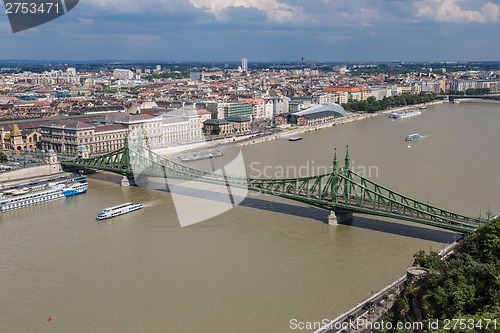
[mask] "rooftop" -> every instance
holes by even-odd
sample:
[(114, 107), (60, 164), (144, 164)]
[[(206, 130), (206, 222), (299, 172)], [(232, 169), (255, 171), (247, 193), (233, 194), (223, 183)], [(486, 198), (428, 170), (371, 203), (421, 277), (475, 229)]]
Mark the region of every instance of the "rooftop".
[(344, 116), (346, 115), (346, 112), (343, 107), (338, 104), (334, 103), (330, 103), (332, 104), (320, 104), (314, 105), (307, 109), (293, 113), (294, 115), (298, 116), (307, 115), (320, 112), (328, 111), (332, 111)]

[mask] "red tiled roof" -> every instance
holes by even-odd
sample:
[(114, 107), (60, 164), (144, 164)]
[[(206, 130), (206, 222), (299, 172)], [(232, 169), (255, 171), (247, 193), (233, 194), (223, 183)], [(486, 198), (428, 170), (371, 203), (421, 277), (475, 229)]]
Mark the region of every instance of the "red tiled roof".
[(210, 112), (205, 109), (197, 109), (196, 111), (198, 115), (211, 114)]
[(369, 91), (370, 89), (371, 88), (363, 87), (328, 87), (324, 89), (324, 91), (329, 92), (346, 92), (353, 93), (358, 92)]
[(122, 124), (112, 124), (114, 125), (97, 126), (94, 131), (95, 132), (97, 133), (98, 132), (117, 131), (116, 130), (126, 129), (126, 126)]

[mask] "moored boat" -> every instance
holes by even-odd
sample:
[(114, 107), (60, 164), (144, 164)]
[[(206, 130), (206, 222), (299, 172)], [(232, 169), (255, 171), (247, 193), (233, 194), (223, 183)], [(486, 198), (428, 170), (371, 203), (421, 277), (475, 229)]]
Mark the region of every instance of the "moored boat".
[(63, 178), (55, 179), (49, 182), (38, 182), (10, 188), (4, 190), (0, 192), (0, 212), (5, 212), (26, 207), (61, 199), (81, 194), (86, 193), (88, 184), (85, 176), (76, 178), (70, 179)]
[(297, 141), (302, 140), (302, 137), (291, 137), (290, 136), (289, 141)]
[(417, 115), (419, 115), (422, 113), (420, 109), (417, 109), (413, 110), (408, 110), (400, 112), (390, 113), (389, 117), (392, 118), (396, 119), (409, 117)]
[(218, 151), (216, 152), (203, 155), (185, 156), (179, 157), (180, 161), (185, 162), (195, 161), (200, 160), (218, 157), (222, 156), (225, 154), (222, 152)]

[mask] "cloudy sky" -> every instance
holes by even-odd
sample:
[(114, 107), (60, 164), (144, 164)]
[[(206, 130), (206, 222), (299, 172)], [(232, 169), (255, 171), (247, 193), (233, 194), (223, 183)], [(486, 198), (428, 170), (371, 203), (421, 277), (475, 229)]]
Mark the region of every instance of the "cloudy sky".
[(500, 60), (500, 0), (80, 0), (79, 5), (62, 17), (39, 27), (13, 34), (5, 12), (0, 20), (0, 59), (92, 60), (99, 59), (209, 61), (237, 61), (245, 56), (251, 61), (300, 61), (301, 57), (310, 61), (433, 61)]

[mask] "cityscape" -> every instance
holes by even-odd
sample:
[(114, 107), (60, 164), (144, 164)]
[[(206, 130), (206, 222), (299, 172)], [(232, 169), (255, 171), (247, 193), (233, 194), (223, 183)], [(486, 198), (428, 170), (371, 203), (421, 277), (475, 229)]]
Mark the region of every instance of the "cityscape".
[(154, 0), (144, 5), (133, 1), (72, 0), (17, 3), (5, 0), (5, 22), (0, 28), (4, 49), (0, 57), (0, 290), (5, 306), (0, 312), (0, 332), (157, 332), (161, 333), (272, 332), (346, 333), (365, 332), (497, 332), (500, 325), (500, 177), (498, 148), (500, 115), (499, 4), (486, 1), (334, 1), (308, 2), (285, 0), (172, 1)]
[[(347, 110), (338, 111), (341, 105), (351, 111), (379, 112), (382, 107), (369, 110), (367, 100), (380, 101), (407, 94), (440, 96), (453, 95), (480, 95), (500, 93), (500, 71), (495, 63), (349, 64), (338, 65), (301, 63), (297, 64), (272, 65), (268, 68), (249, 69), (248, 58), (243, 58), (237, 68), (228, 64), (211, 67), (191, 67), (187, 64), (170, 66), (126, 64), (99, 64), (94, 70), (82, 72), (80, 68), (62, 64), (46, 64), (35, 67), (39, 72), (25, 71), (18, 67), (2, 67), (0, 79), (2, 132), (2, 149), (22, 151), (47, 150), (51, 149), (59, 153), (76, 155), (81, 149), (86, 149), (91, 155), (111, 152), (123, 147), (123, 140), (134, 124), (150, 124), (151, 131), (146, 130), (145, 135), (152, 138), (151, 147), (156, 148), (205, 140), (203, 134), (214, 138), (263, 131), (276, 125), (311, 125), (332, 122)], [(181, 108), (190, 108), (194, 111), (187, 117), (171, 111)], [(313, 109), (316, 106), (330, 104), (330, 108)], [(47, 70), (47, 66), (63, 68)], [(349, 101), (363, 102), (357, 106)], [(291, 119), (288, 115), (295, 115), (297, 119)], [(266, 66), (259, 63), (257, 67)]]

